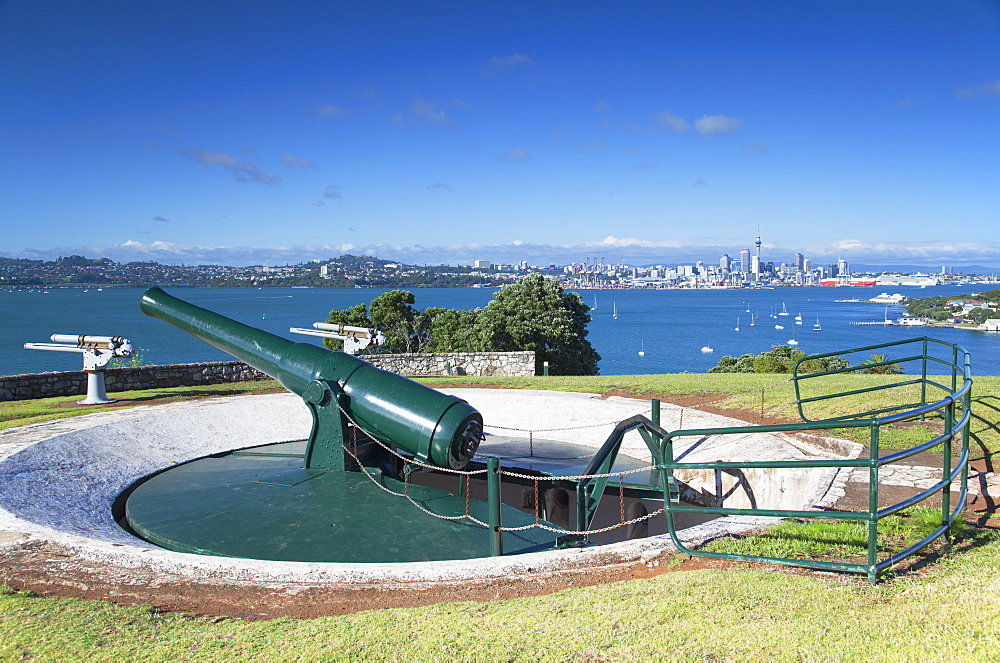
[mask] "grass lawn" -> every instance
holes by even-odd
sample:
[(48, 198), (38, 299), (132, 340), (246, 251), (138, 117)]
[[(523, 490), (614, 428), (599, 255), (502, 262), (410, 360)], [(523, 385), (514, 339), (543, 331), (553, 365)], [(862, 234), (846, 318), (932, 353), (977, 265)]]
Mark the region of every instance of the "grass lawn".
[[(996, 529), (969, 527), (952, 550), (925, 568), (871, 587), (829, 574), (787, 573), (748, 566), (726, 570), (675, 571), (652, 578), (564, 591), (539, 597), (493, 602), (464, 602), (305, 620), (282, 619), (254, 622), (165, 613), (149, 607), (121, 607), (101, 602), (40, 598), (6, 589), (0, 591), (0, 660), (198, 660), (547, 661), (726, 660), (940, 660), (973, 661), (1000, 660), (1000, 535)], [(775, 375), (683, 374), (679, 375), (534, 378), (430, 378), (422, 381), (432, 385), (488, 385), (514, 388), (549, 389), (727, 401), (716, 406), (794, 421), (793, 387)], [(1000, 377), (981, 377), (974, 384), (973, 458), (992, 469), (992, 457), (1000, 445)], [(58, 406), (64, 399), (0, 404), (0, 421), (11, 426), (94, 410)], [(199, 391), (175, 389), (111, 396), (133, 400), (219, 396), (224, 387), (215, 386)], [(844, 391), (891, 377), (843, 375), (828, 389)], [(914, 437), (924, 439), (937, 423), (931, 420), (923, 432), (900, 427), (897, 440), (902, 444)], [(231, 386), (239, 393), (273, 389), (274, 382)], [(859, 397), (838, 407), (869, 405), (871, 398)]]

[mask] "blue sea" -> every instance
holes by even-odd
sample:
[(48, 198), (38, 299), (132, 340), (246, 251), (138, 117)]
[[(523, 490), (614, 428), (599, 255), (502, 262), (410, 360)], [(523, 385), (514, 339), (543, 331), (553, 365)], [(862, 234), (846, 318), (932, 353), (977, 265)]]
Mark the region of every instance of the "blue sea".
[[(959, 329), (856, 326), (850, 323), (893, 319), (905, 313), (904, 308), (865, 303), (840, 303), (838, 299), (869, 298), (886, 291), (913, 297), (965, 295), (978, 289), (971, 287), (940, 286), (923, 288), (897, 286), (876, 288), (787, 287), (770, 289), (712, 290), (577, 290), (593, 311), (588, 338), (602, 357), (599, 370), (604, 375), (705, 372), (724, 355), (756, 354), (794, 338), (805, 353), (831, 352), (925, 335), (965, 347), (971, 354), (974, 374), (1000, 375), (1000, 334)], [(107, 288), (100, 289), (0, 290), (0, 375), (81, 369), (83, 359), (77, 354), (22, 349), (25, 342), (46, 342), (52, 333), (125, 336), (144, 351), (144, 363), (162, 364), (230, 359), (224, 353), (161, 321), (143, 315), (138, 308), (143, 289)], [(369, 302), (385, 289), (212, 289), (176, 288), (167, 290), (173, 295), (245, 323), (300, 342), (319, 343), (319, 339), (288, 334), (289, 327), (305, 327), (326, 319), (329, 311)], [(433, 306), (467, 309), (486, 306), (495, 291), (485, 288), (414, 289), (417, 309)], [(892, 357), (912, 353), (911, 349), (884, 352)], [(771, 318), (785, 309), (789, 315)], [(818, 320), (822, 331), (812, 331)], [(854, 356), (853, 363), (867, 357)]]

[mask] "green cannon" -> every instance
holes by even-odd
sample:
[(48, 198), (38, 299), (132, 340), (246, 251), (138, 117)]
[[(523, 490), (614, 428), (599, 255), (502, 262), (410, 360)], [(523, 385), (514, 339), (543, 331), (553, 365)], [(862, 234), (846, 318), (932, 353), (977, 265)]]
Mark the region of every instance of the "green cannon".
[(305, 467), (345, 469), (345, 444), (355, 443), (359, 433), (413, 454), (417, 459), (440, 467), (460, 470), (470, 462), (483, 438), (483, 420), (479, 412), (463, 400), (444, 394), (396, 374), (385, 371), (346, 353), (330, 351), (311, 344), (293, 342), (176, 298), (155, 287), (144, 292), (140, 306), (143, 313), (170, 323), (279, 381), (285, 388), (301, 397), (312, 413), (313, 423), (305, 458)]

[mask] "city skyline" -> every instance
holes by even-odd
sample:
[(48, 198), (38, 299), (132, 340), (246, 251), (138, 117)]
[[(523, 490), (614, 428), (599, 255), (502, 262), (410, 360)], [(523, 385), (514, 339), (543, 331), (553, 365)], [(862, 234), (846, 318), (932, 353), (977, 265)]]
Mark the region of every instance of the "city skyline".
[(739, 254), (760, 228), (768, 261), (791, 262), (798, 252), (819, 265), (845, 260), (862, 266), (1000, 266), (1000, 186), (996, 185), (1000, 99), (1000, 8), (991, 1), (965, 0), (944, 4), (834, 2), (749, 4), (736, 2), (512, 3), (496, 6), (462, 3), (173, 3), (159, 7), (114, 1), (95, 6), (15, 0), (0, 5), (1, 138), (8, 167), (2, 188), (0, 256), (45, 259), (71, 254), (177, 264), (285, 265), (354, 252), (415, 264), (469, 264), (475, 260), (567, 264), (590, 256), (634, 264), (684, 263)]

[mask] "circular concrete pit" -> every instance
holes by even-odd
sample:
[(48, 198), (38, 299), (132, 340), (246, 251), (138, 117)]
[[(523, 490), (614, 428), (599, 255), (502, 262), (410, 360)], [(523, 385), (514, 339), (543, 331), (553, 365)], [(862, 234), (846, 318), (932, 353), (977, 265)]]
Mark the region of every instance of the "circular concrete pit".
[[(190, 460), (239, 449), (305, 438), (310, 428), (310, 414), (296, 395), (283, 394), (216, 399), (97, 413), (0, 432), (0, 554), (10, 560), (33, 552), (57, 574), (76, 564), (89, 570), (91, 578), (114, 578), (127, 583), (131, 574), (141, 572), (144, 578), (163, 576), (184, 583), (235, 583), (265, 586), (379, 585), (468, 583), (569, 572), (651, 560), (674, 549), (667, 535), (656, 535), (604, 545), (472, 559), (369, 563), (304, 562), (224, 557), (175, 552), (156, 547), (122, 529), (114, 517), (115, 503), (130, 486), (148, 476)], [(651, 404), (644, 400), (560, 392), (477, 389), (448, 390), (482, 412), (488, 433), (479, 454), (502, 456), (545, 455), (538, 438), (597, 449), (617, 422), (635, 414), (648, 414)], [(802, 508), (829, 506), (836, 491), (836, 470), (812, 469), (762, 473), (747, 472), (740, 480), (706, 470), (683, 476), (695, 499), (723, 499), (726, 506)], [(860, 445), (836, 439), (770, 434), (753, 434), (720, 438), (684, 438), (676, 452), (693, 461), (858, 457)], [(684, 543), (692, 545), (724, 534), (758, 529), (774, 519), (728, 516), (682, 530)], [(669, 429), (735, 426), (745, 423), (663, 403), (662, 426)], [(635, 461), (650, 461), (642, 438), (630, 432), (621, 451)], [(17, 581), (10, 568), (3, 582)], [(428, 517), (414, 509), (412, 518)]]

